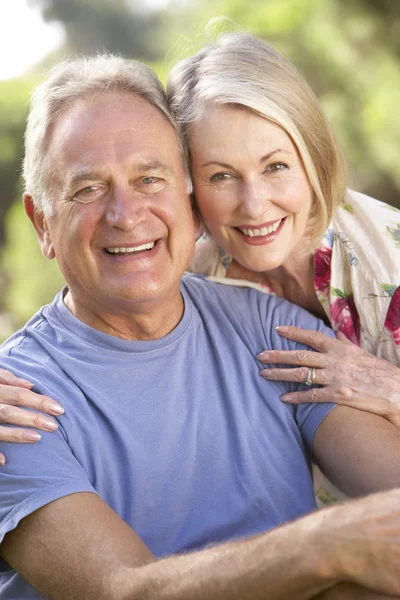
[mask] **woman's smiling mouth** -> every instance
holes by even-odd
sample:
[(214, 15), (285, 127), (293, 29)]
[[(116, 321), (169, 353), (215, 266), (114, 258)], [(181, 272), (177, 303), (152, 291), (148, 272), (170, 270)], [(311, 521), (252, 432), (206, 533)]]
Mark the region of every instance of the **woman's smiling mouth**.
[(242, 239), (248, 244), (253, 245), (269, 243), (275, 240), (283, 227), (287, 217), (278, 220), (269, 225), (263, 225), (256, 227), (242, 226), (244, 227), (234, 227), (235, 230), (238, 231)]

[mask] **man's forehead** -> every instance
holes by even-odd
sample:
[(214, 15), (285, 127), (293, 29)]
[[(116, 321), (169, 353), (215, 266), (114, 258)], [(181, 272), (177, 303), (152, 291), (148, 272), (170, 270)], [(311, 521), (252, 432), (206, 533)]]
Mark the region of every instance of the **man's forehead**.
[(96, 164), (110, 163), (122, 161), (137, 165), (138, 169), (145, 170), (142, 165), (152, 165), (158, 168), (171, 168), (174, 161), (180, 157), (180, 149), (174, 128), (164, 115), (147, 101), (133, 94), (124, 93), (101, 96), (90, 103), (86, 100), (73, 106), (59, 118), (53, 131), (51, 151), (58, 155), (61, 161), (71, 165), (76, 164), (78, 169), (83, 169), (86, 165), (91, 168)]
[(102, 92), (90, 97), (79, 98), (65, 109), (53, 124), (51, 138), (57, 137), (57, 145), (63, 144), (69, 141), (78, 141), (83, 144), (91, 142), (106, 145), (117, 141), (122, 147), (124, 143), (138, 142), (148, 140), (173, 139), (177, 142), (174, 128), (166, 116), (146, 99), (131, 92), (125, 91), (111, 91), (109, 92)]

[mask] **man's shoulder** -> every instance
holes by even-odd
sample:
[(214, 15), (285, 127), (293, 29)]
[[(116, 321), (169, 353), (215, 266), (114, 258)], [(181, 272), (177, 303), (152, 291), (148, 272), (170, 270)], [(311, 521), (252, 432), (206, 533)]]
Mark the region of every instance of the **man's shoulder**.
[(0, 360), (13, 354), (16, 352), (23, 352), (29, 347), (38, 345), (37, 334), (42, 331), (44, 332), (49, 326), (46, 314), (48, 307), (47, 304), (31, 317), (24, 326), (13, 334), (0, 345)]
[(230, 280), (221, 278), (221, 281), (210, 281), (206, 276), (189, 274), (182, 279), (194, 304), (202, 311), (215, 315), (222, 313), (230, 320), (236, 321), (242, 326), (248, 326), (251, 322), (257, 327), (261, 326), (265, 332), (278, 325), (291, 324), (310, 329), (321, 329), (321, 320), (304, 309), (289, 301), (276, 295), (260, 291), (258, 286), (253, 287), (252, 282)]
[(0, 347), (0, 368), (8, 369), (16, 375), (29, 380), (34, 383), (37, 390), (45, 392), (46, 382), (52, 380), (57, 381), (62, 379), (63, 369), (58, 363), (56, 355), (61, 349), (62, 344), (61, 339), (66, 336), (60, 331), (64, 329), (62, 323), (57, 320), (57, 312), (53, 309), (57, 298), (52, 304), (42, 307), (23, 327), (4, 342)]

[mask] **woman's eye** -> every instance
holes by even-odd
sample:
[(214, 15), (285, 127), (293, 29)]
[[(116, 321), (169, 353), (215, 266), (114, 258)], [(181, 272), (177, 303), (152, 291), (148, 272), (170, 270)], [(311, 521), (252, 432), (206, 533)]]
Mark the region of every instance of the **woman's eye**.
[(223, 172), (219, 172), (214, 174), (210, 177), (210, 181), (213, 182), (217, 182), (226, 180), (230, 179), (231, 175), (229, 173)]
[(276, 162), (269, 165), (268, 166), (266, 170), (270, 172), (275, 172), (287, 169), (288, 167), (289, 166), (285, 163), (281, 162)]

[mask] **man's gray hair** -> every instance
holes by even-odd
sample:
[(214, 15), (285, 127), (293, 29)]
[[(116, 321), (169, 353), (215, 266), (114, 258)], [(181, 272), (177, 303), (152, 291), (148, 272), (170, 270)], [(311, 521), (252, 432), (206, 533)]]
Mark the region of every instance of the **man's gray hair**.
[(186, 154), (183, 148), (179, 128), (169, 110), (164, 89), (153, 71), (143, 63), (109, 54), (98, 55), (98, 56), (65, 61), (57, 65), (50, 73), (48, 78), (34, 90), (31, 100), (31, 106), (25, 134), (25, 154), (23, 164), (23, 177), (26, 191), (32, 196), (36, 209), (47, 215), (51, 215), (52, 211), (51, 158), (48, 154), (48, 135), (52, 126), (65, 110), (79, 100), (100, 93), (112, 91), (127, 91), (142, 97), (161, 112), (175, 129), (188, 183), (188, 190), (190, 194), (191, 187)]

